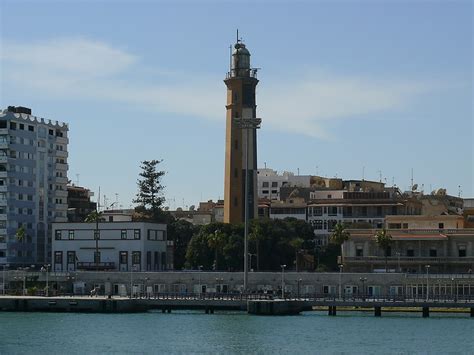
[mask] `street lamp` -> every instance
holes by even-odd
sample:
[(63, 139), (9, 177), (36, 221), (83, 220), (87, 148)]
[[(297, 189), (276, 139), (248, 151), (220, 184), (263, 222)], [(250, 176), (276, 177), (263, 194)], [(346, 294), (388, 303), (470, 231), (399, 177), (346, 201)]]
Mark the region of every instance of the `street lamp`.
[(429, 297), (429, 273), (430, 265), (425, 265), (426, 271), (426, 288), (427, 286), (426, 293), (426, 301), (428, 301)]
[(253, 271), (252, 264), (252, 256), (255, 256), (256, 258), (257, 254), (249, 253), (248, 254), (250, 258), (250, 262), (249, 260), (250, 266), (250, 270)]
[(344, 266), (345, 265), (341, 264), (339, 266), (340, 273), (339, 271), (339, 298), (342, 298), (342, 274)]
[(302, 279), (301, 278), (297, 280), (297, 297), (299, 300), (300, 296), (300, 284), (302, 281)]
[(244, 292), (247, 292), (248, 284), (248, 239), (249, 219), (248, 200), (249, 174), (248, 170), (249, 152), (249, 137), (251, 130), (255, 130), (260, 128), (261, 120), (260, 118), (234, 118), (233, 122), (242, 129), (246, 130), (245, 141), (245, 160), (244, 164), (245, 168), (245, 175), (244, 198)]
[(204, 265), (200, 265), (199, 267), (198, 265), (199, 273), (199, 294), (200, 296), (202, 292), (201, 277), (201, 273), (203, 266)]
[(281, 265), (282, 272), (281, 277), (281, 288), (282, 300), (284, 297), (284, 269), (286, 268), (286, 264), (282, 264), (284, 265)]
[(365, 283), (367, 280), (367, 278), (365, 277), (360, 277), (360, 281), (362, 282), (362, 295), (364, 302), (365, 300)]
[(45, 272), (46, 272), (46, 283), (45, 296), (48, 297), (49, 295), (49, 270), (50, 264), (47, 264), (43, 266), (40, 271)]
[(3, 297), (5, 294), (5, 268), (9, 267), (9, 264), (4, 264), (3, 267), (3, 273), (2, 277), (3, 285), (2, 291), (3, 293)]

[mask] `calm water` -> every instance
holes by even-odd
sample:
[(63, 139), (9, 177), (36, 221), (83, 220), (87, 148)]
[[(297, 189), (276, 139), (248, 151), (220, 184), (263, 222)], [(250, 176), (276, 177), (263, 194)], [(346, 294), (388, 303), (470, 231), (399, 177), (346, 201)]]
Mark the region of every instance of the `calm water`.
[(225, 312), (207, 315), (202, 312), (178, 312), (167, 314), (150, 312), (145, 314), (116, 314), (110, 315), (94, 314), (14, 313), (0, 313), (0, 354), (22, 353), (49, 354), (138, 353), (255, 353), (261, 354), (288, 353), (296, 354), (317, 353), (404, 354), (408, 353), (427, 354), (474, 354), (474, 320), (464, 315), (434, 315), (424, 320), (420, 314), (385, 314), (379, 319), (370, 314), (341, 312), (335, 317), (329, 317), (323, 313), (308, 312), (299, 316), (275, 317), (250, 316), (242, 312)]

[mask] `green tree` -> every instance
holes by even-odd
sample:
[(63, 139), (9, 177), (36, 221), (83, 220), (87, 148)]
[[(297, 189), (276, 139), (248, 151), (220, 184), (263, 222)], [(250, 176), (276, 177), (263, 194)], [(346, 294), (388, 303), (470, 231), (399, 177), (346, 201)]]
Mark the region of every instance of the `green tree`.
[(163, 217), (162, 206), (165, 200), (163, 193), (164, 187), (160, 181), (166, 172), (157, 170), (157, 167), (163, 160), (154, 160), (148, 161), (146, 160), (141, 162), (141, 171), (139, 175), (142, 178), (137, 181), (138, 191), (136, 198), (133, 202), (139, 204), (140, 207), (143, 207), (148, 217), (156, 221), (162, 221)]
[(103, 221), (102, 212), (98, 212), (97, 210), (91, 212), (86, 216), (85, 221), (87, 223), (95, 223), (94, 240), (95, 238), (95, 252), (94, 261), (96, 265), (96, 270), (100, 269), (99, 268), (100, 257), (99, 256), (99, 237), (100, 239), (99, 222)]
[(298, 237), (291, 240), (290, 241), (290, 246), (294, 249), (295, 255), (295, 267), (297, 273), (298, 271), (298, 255), (302, 248), (304, 242), (305, 241), (301, 238)]
[(171, 217), (168, 221), (167, 229), (168, 239), (174, 241), (174, 265), (175, 269), (179, 270), (185, 268), (186, 260), (186, 251), (189, 244), (194, 234), (198, 229), (189, 222), (179, 219), (175, 219)]
[[(263, 229), (259, 219), (254, 219), (256, 220), (252, 220), (251, 231), (249, 235), (249, 241), (253, 242), (255, 244), (256, 266), (256, 270), (259, 271), (260, 259), (260, 255), (259, 250), (260, 244), (264, 238)], [(250, 270), (252, 267), (252, 265), (250, 265)]]
[(344, 242), (348, 240), (350, 237), (350, 233), (346, 230), (345, 225), (339, 222), (334, 226), (334, 228), (330, 238), (332, 243), (339, 245), (340, 245), (341, 259), (341, 263), (344, 263), (343, 256), (344, 258)]
[(219, 253), (225, 245), (226, 243), (226, 235), (221, 230), (217, 229), (212, 233), (208, 234), (208, 244), (211, 249), (214, 250), (215, 255), (214, 262), (214, 269), (215, 271), (219, 270), (218, 267), (218, 261)]
[(375, 240), (379, 247), (383, 250), (385, 259), (385, 272), (387, 272), (387, 262), (389, 250), (391, 250), (392, 238), (392, 237), (387, 231), (384, 227), (382, 230), (377, 231), (376, 235), (375, 236)]

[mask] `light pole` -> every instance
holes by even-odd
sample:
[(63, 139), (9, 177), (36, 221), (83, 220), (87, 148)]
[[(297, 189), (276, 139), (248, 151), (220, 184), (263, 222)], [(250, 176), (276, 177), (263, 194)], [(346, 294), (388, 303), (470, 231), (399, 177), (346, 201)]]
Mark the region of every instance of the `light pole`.
[(250, 258), (250, 262), (249, 260), (250, 266), (250, 270), (253, 271), (252, 264), (252, 256), (255, 256), (256, 258), (257, 254), (249, 253), (248, 254)]
[(362, 295), (364, 302), (365, 300), (365, 283), (367, 280), (367, 278), (365, 277), (360, 277), (360, 281), (362, 282)]
[(426, 301), (428, 301), (429, 297), (429, 273), (430, 265), (425, 265), (426, 271), (426, 288), (427, 286), (426, 293)]
[(130, 299), (134, 298), (133, 297), (133, 256), (132, 259), (132, 263), (130, 269)]
[(301, 278), (297, 280), (297, 297), (299, 300), (300, 296), (300, 284), (302, 281), (302, 279)]
[(282, 299), (284, 299), (284, 269), (286, 268), (286, 264), (282, 264), (284, 265), (281, 265), (282, 272), (281, 277), (281, 287)]
[(344, 268), (343, 264), (340, 264), (339, 267), (340, 272), (339, 273), (339, 298), (342, 298), (342, 278), (343, 266)]
[(3, 265), (3, 269), (2, 280), (3, 284), (2, 291), (4, 297), (5, 294), (5, 268), (9, 267), (9, 264), (5, 264)]
[(249, 152), (249, 137), (251, 130), (255, 130), (260, 128), (261, 120), (260, 118), (234, 118), (233, 122), (242, 129), (246, 130), (245, 139), (245, 160), (244, 164), (245, 168), (245, 176), (244, 199), (244, 288), (244, 292), (247, 292), (248, 284), (248, 237), (249, 217), (248, 198), (249, 174), (248, 170)]
[(201, 277), (201, 273), (203, 266), (204, 265), (200, 265), (199, 267), (198, 265), (199, 273), (199, 294), (200, 296), (202, 292)]
[(46, 281), (45, 296), (48, 297), (49, 295), (49, 270), (50, 264), (47, 264), (43, 266), (40, 271), (42, 271), (46, 273)]

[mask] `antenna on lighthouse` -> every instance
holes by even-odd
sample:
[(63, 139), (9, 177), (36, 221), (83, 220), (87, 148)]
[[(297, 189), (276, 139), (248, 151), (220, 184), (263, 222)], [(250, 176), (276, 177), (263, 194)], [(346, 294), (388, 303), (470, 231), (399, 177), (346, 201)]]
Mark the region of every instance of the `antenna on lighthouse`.
[(237, 38), (236, 43), (240, 42), (239, 41), (239, 32), (237, 28), (236, 33), (236, 40)]

